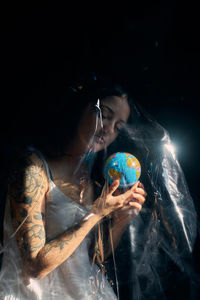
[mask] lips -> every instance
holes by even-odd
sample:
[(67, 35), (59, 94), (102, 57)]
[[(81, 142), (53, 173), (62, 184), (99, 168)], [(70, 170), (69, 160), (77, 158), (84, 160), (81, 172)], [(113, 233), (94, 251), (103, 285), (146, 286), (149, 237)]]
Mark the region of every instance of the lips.
[(95, 136), (95, 138), (96, 142), (100, 144), (104, 144), (105, 143), (105, 139), (101, 136)]

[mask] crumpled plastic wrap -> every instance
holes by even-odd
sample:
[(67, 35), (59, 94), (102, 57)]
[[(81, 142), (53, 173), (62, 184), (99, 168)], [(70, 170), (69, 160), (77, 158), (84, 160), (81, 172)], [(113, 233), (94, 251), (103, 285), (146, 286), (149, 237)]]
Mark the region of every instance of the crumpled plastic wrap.
[[(116, 293), (117, 297), (128, 300), (143, 299), (165, 299), (167, 292), (173, 284), (173, 273), (185, 274), (198, 284), (199, 280), (194, 273), (190, 263), (197, 232), (197, 217), (194, 205), (183, 172), (175, 155), (170, 149), (170, 139), (169, 135), (165, 129), (148, 115), (138, 104), (132, 102), (132, 116), (131, 120), (119, 135), (117, 139), (109, 148), (94, 156), (92, 163), (89, 167), (93, 173), (93, 166), (97, 167), (94, 160), (98, 160), (101, 155), (101, 161), (105, 162), (107, 157), (114, 152), (121, 151), (129, 152), (137, 157), (141, 163), (142, 171), (140, 180), (144, 185), (147, 195), (146, 201), (141, 212), (133, 219), (123, 235), (119, 245), (115, 252), (104, 263), (107, 275)], [(101, 113), (101, 98), (97, 98), (97, 119)], [(9, 245), (9, 239), (2, 250), (2, 253)], [(82, 169), (82, 160), (78, 166)], [(98, 185), (101, 191), (102, 186)]]
[[(169, 290), (174, 288), (173, 273), (180, 277), (186, 274), (198, 286), (199, 280), (191, 266), (191, 259), (194, 245), (197, 234), (197, 217), (194, 204), (190, 194), (184, 174), (178, 161), (172, 149), (169, 135), (166, 130), (146, 113), (144, 113), (141, 107), (135, 105), (136, 120), (132, 125), (128, 126), (124, 135), (127, 139), (126, 146), (129, 152), (137, 154), (137, 156), (142, 163), (142, 175), (141, 179), (148, 194), (147, 199), (139, 215), (133, 219), (122, 239), (119, 247), (116, 252), (117, 271), (118, 285), (122, 287), (124, 295), (128, 294), (129, 299), (168, 299), (166, 295)], [(120, 149), (124, 151), (124, 146), (117, 145)]]

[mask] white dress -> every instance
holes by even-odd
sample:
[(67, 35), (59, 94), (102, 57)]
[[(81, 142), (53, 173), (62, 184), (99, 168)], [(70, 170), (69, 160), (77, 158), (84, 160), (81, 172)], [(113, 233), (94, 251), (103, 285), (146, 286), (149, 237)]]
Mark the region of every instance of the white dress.
[[(27, 286), (24, 282), (22, 274), (22, 263), (15, 237), (9, 239), (13, 232), (11, 221), (9, 199), (7, 199), (5, 211), (4, 224), (4, 244), (6, 247), (3, 256), (3, 261), (0, 276), (0, 299), (3, 300), (65, 300), (88, 300), (103, 299), (116, 300), (117, 298), (112, 288), (105, 277), (96, 265), (92, 265), (89, 256), (88, 251), (90, 244), (90, 234), (88, 234), (81, 244), (71, 256), (47, 276), (42, 279), (30, 279), (30, 282)], [(45, 160), (43, 159), (47, 169), (47, 173), (49, 178), (50, 190), (49, 196), (46, 200), (46, 227), (45, 227), (47, 239), (53, 239), (65, 231), (79, 221), (86, 213), (87, 209), (74, 202), (62, 192), (58, 188), (51, 179), (48, 166)]]

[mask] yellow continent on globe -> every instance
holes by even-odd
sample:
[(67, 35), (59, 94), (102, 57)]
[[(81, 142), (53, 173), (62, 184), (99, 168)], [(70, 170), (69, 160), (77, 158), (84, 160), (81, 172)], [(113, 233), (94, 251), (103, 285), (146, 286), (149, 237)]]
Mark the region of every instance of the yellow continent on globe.
[(108, 173), (113, 180), (120, 180), (122, 177), (122, 173), (119, 172), (114, 169), (110, 168), (108, 171)]

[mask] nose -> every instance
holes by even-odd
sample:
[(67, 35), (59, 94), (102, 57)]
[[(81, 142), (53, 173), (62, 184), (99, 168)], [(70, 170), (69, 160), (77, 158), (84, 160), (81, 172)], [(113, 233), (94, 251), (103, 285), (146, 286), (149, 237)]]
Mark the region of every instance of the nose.
[(115, 125), (114, 121), (109, 120), (111, 121), (109, 121), (107, 120), (103, 122), (103, 130), (102, 128), (103, 133), (107, 135), (109, 134), (113, 134), (115, 130), (114, 131)]

